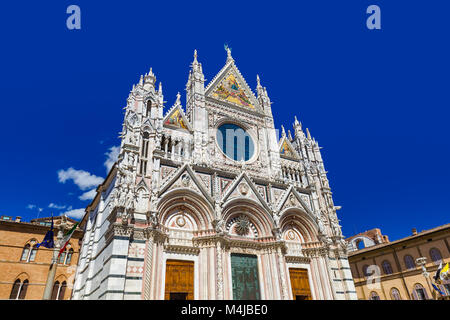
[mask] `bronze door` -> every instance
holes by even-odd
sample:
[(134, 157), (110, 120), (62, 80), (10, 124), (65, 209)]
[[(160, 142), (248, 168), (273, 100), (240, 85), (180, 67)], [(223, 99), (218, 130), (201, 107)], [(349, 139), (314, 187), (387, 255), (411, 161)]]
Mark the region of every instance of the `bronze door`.
[(307, 269), (290, 268), (289, 270), (292, 290), (294, 300), (311, 300), (312, 298), (309, 283), (308, 277), (308, 273)]
[(259, 282), (257, 261), (257, 257), (253, 255), (231, 254), (232, 283), (233, 293), (233, 300), (260, 300)]
[(172, 260), (167, 260), (166, 265), (165, 295), (165, 300), (194, 300), (194, 262), (190, 261)]

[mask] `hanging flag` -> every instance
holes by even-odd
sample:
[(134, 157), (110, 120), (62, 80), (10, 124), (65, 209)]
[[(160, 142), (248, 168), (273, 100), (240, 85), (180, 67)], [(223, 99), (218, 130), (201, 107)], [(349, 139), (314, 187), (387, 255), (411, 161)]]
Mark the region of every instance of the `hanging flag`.
[(436, 271), (436, 275), (435, 273), (434, 279), (437, 283), (438, 282), (440, 278), (440, 273), (442, 269), (442, 261), (441, 261), (439, 266), (437, 270)]
[(42, 242), (35, 245), (36, 248), (38, 248), (42, 245), (47, 248), (54, 248), (54, 244), (53, 237), (54, 239), (53, 224), (53, 213), (52, 215), (52, 221), (50, 230), (46, 233)]
[(447, 263), (442, 269), (440, 273), (440, 279), (444, 281), (447, 280), (448, 280), (449, 272), (449, 263)]
[(442, 296), (445, 296), (445, 292), (444, 294), (436, 285), (432, 283), (433, 288), (438, 292), (440, 292), (438, 293)]
[(69, 231), (65, 233), (60, 243), (61, 247), (59, 251), (59, 253), (57, 259), (59, 258), (59, 257), (65, 249), (71, 237), (79, 223), (78, 221)]

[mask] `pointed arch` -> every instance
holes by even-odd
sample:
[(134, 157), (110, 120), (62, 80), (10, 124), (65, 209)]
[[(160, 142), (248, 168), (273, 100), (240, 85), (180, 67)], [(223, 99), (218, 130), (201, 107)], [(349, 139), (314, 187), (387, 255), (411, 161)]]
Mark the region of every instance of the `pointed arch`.
[(15, 299), (13, 300), (20, 299), (25, 299), (27, 290), (29, 283), (29, 276), (27, 273), (23, 272), (18, 275), (15, 279), (12, 286), (10, 296), (9, 300), (10, 299)]
[(143, 178), (139, 184), (138, 183), (136, 194), (136, 212), (143, 213), (147, 211), (149, 199), (150, 197), (150, 193), (146, 183), (145, 182)]

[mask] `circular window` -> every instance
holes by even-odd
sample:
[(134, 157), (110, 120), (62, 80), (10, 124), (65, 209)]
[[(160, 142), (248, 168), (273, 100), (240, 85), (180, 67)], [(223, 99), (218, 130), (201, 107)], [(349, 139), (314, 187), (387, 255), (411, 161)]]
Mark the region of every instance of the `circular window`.
[(255, 148), (253, 140), (249, 134), (244, 129), (237, 125), (229, 123), (220, 126), (217, 131), (217, 141), (220, 148), (225, 155), (230, 158), (236, 161), (240, 161), (242, 160), (247, 161), (253, 156)]

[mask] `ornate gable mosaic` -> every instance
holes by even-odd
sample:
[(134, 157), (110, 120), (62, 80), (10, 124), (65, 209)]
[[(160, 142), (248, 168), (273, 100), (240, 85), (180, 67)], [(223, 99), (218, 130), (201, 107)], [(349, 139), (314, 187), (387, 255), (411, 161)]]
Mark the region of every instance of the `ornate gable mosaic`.
[(236, 78), (233, 74), (228, 74), (228, 76), (224, 78), (220, 84), (213, 93), (213, 97), (236, 104), (240, 106), (247, 107), (252, 109), (256, 108), (251, 104), (249, 97), (241, 86), (238, 82)]
[(280, 154), (287, 157), (294, 157), (294, 153), (289, 145), (285, 139), (281, 147)]
[(182, 128), (188, 130), (188, 129), (184, 121), (179, 109), (172, 113), (172, 114), (166, 121), (164, 124), (179, 128)]

